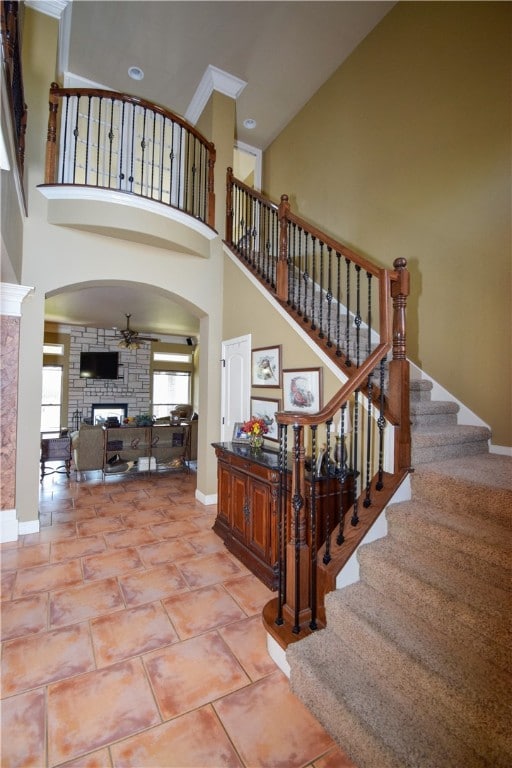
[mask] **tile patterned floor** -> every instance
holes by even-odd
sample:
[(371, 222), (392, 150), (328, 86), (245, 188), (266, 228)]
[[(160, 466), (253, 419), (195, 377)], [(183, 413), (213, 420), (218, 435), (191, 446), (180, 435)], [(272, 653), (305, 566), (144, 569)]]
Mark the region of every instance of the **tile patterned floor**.
[(18, 541), (1, 545), (2, 735), (0, 764), (5, 768), (225, 768), (305, 768), (354, 768), (353, 764), (290, 691), (287, 679), (268, 656), (260, 611), (272, 593), (235, 558), (212, 531), (216, 508), (204, 506), (195, 501), (195, 475), (110, 476), (103, 482), (99, 473), (90, 473), (82, 482), (56, 475), (45, 476), (40, 493), (40, 533), (21, 536)]

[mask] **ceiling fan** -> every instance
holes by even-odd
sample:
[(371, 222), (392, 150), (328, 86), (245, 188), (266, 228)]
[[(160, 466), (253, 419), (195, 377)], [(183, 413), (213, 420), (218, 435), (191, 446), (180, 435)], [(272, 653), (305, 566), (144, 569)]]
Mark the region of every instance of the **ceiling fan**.
[(118, 344), (119, 347), (127, 349), (137, 349), (141, 346), (141, 342), (148, 341), (158, 341), (160, 340), (153, 337), (140, 335), (139, 332), (130, 328), (130, 321), (131, 313), (126, 313), (126, 329), (119, 329), (115, 328), (115, 330), (119, 332), (122, 337)]

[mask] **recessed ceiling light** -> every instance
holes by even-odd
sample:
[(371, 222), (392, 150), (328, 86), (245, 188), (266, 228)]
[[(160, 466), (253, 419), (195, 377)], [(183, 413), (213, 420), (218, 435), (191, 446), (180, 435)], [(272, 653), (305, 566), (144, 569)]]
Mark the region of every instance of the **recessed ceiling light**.
[(248, 129), (250, 129), (250, 130), (255, 128), (257, 124), (256, 120), (252, 118), (248, 118), (243, 121), (243, 125)]
[(138, 67), (134, 66), (130, 66), (128, 70), (128, 74), (130, 78), (136, 80), (140, 81), (144, 78), (144, 74), (143, 70)]

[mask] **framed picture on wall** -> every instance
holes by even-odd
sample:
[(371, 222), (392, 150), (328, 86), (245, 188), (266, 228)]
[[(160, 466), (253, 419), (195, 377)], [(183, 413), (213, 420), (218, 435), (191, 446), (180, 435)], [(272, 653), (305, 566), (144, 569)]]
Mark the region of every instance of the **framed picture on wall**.
[(315, 413), (321, 409), (322, 405), (322, 368), (307, 368), (305, 369), (289, 369), (283, 371), (283, 410), (301, 413)]
[(257, 348), (252, 350), (252, 368), (251, 385), (254, 387), (281, 387), (281, 345), (277, 345), (272, 347)]
[(263, 419), (269, 431), (264, 435), (265, 439), (273, 441), (278, 441), (278, 425), (275, 417), (275, 413), (280, 410), (280, 400), (276, 399), (251, 397), (251, 417)]
[(248, 443), (249, 445), (250, 439), (250, 435), (246, 433), (242, 430), (243, 422), (236, 422), (234, 425), (232, 438), (231, 443)]

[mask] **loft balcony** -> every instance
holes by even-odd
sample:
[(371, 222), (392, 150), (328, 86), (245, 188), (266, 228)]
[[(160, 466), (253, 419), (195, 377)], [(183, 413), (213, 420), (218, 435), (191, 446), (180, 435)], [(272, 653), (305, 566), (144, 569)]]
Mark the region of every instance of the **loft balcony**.
[(215, 212), (214, 179), (215, 147), (184, 119), (164, 108), (129, 95), (103, 90), (61, 88), (54, 82), (50, 89), (45, 174), (45, 183), (37, 187), (48, 200), (48, 220), (53, 224), (87, 230), (114, 237), (207, 257), (210, 242), (217, 234), (214, 228)]

